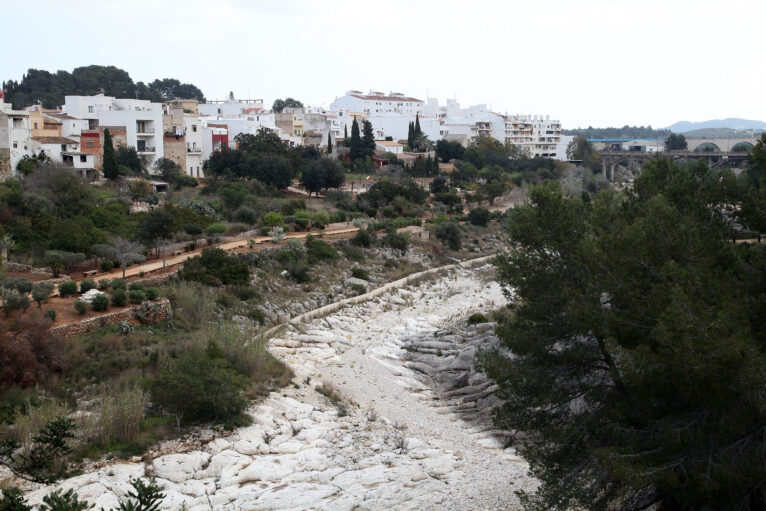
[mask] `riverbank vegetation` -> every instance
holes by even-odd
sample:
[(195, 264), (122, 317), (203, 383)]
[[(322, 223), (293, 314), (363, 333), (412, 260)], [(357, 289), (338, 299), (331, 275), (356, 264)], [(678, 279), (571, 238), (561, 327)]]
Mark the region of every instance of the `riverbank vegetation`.
[(498, 259), (500, 279), (514, 300), (497, 330), (503, 348), (483, 354), (481, 366), (499, 385), (503, 404), (495, 410), (496, 424), (519, 433), (517, 447), (541, 482), (538, 492), (523, 496), (528, 509), (619, 509), (624, 510), (763, 509), (766, 505), (766, 466), (764, 434), (766, 422), (766, 358), (763, 329), (766, 246), (757, 242), (733, 243), (737, 231), (763, 231), (766, 182), (766, 136), (753, 151), (753, 165), (738, 176), (727, 169), (708, 169), (706, 165), (683, 165), (661, 157), (647, 163), (631, 188), (622, 194), (607, 190), (587, 200), (566, 196), (552, 183), (531, 189), (531, 204), (513, 210), (507, 224), (514, 250)]

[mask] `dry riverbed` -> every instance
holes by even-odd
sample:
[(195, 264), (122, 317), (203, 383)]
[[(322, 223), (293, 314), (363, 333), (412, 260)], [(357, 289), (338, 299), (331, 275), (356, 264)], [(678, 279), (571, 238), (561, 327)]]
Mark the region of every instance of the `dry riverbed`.
[[(64, 489), (72, 488), (97, 507), (114, 507), (126, 494), (132, 477), (156, 477), (167, 493), (161, 509), (220, 510), (295, 509), (518, 509), (514, 490), (534, 488), (535, 482), (527, 473), (528, 465), (509, 448), (504, 448), (504, 434), (493, 430), (485, 412), (491, 401), (492, 385), (470, 367), (477, 346), (494, 342), (488, 325), (466, 328), (467, 315), (499, 307), (505, 300), (498, 285), (484, 278), (489, 269), (454, 269), (450, 274), (343, 309), (330, 316), (288, 329), (270, 341), (270, 351), (293, 367), (296, 383), (251, 408), (254, 424), (184, 452), (169, 452), (168, 447), (139, 461), (110, 464), (56, 485)], [(29, 492), (29, 502), (37, 503), (52, 487)], [(333, 387), (341, 400), (317, 392), (323, 385), (326, 393)]]

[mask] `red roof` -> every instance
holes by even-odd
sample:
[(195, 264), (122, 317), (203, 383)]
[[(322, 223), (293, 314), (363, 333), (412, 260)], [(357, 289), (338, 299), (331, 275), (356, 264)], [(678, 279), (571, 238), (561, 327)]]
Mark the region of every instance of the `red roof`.
[(423, 102), (421, 100), (411, 97), (401, 96), (394, 96), (374, 95), (370, 95), (352, 94), (352, 96), (365, 100), (397, 101)]

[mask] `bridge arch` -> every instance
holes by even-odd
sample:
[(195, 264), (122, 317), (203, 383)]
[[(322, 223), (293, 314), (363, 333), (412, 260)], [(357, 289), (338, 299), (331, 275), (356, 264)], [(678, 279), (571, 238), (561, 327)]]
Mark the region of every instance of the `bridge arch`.
[(703, 142), (696, 146), (692, 151), (699, 152), (720, 152), (721, 150), (719, 146), (714, 143), (710, 142)]
[(750, 152), (753, 150), (754, 146), (752, 143), (744, 141), (734, 144), (730, 150), (730, 151), (735, 152)]

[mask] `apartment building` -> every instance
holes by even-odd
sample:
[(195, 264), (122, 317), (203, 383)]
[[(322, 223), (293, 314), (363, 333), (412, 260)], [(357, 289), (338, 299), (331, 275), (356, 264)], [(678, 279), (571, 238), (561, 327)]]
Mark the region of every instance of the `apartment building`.
[(14, 110), (11, 104), (4, 102), (4, 93), (0, 93), (0, 180), (13, 176), (18, 163), (25, 155), (32, 155), (31, 138), (31, 129), (29, 121), (29, 113), (22, 110)]
[(202, 177), (203, 150), (202, 131), (203, 124), (198, 113), (197, 100), (173, 100), (164, 103), (163, 126), (163, 141), (165, 157), (175, 161), (186, 174), (195, 177)]
[(347, 92), (344, 96), (337, 98), (330, 106), (330, 110), (334, 111), (343, 110), (348, 110), (363, 113), (367, 115), (393, 113), (410, 116), (423, 115), (425, 103), (421, 100), (400, 93), (394, 92), (385, 95), (383, 92), (372, 91), (365, 95), (360, 91), (352, 90)]
[(102, 125), (124, 127), (127, 145), (134, 147), (140, 156), (144, 157), (147, 163), (147, 169), (151, 172), (156, 161), (164, 156), (162, 124), (163, 106), (158, 103), (153, 103), (147, 100), (121, 99), (100, 94), (93, 96), (65, 96), (65, 104), (62, 109), (63, 113), (76, 118), (89, 120), (89, 129), (95, 129)]

